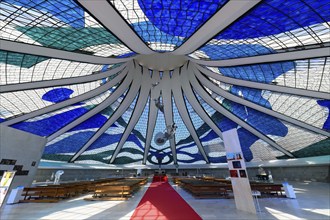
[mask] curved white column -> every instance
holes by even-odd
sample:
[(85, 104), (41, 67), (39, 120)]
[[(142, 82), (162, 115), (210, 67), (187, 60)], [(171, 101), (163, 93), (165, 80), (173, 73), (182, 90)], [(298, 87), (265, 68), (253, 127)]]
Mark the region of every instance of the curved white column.
[(281, 86), (269, 84), (250, 81), (239, 79), (228, 77), (211, 71), (199, 65), (194, 64), (190, 64), (193, 65), (200, 71), (207, 76), (219, 81), (222, 82), (234, 85), (242, 86), (251, 88), (260, 89), (278, 92), (281, 93), (291, 94), (301, 96), (316, 98), (321, 99), (329, 99), (330, 96), (329, 93), (310, 90), (296, 88), (290, 87)]
[[(144, 154), (142, 164), (146, 164), (147, 159), (149, 152), (153, 134), (156, 123), (158, 113), (158, 109), (155, 104), (154, 100), (159, 98), (160, 94), (160, 87), (161, 86), (157, 85), (160, 81), (160, 76), (158, 71), (154, 71), (152, 74), (152, 84), (157, 86), (153, 86), (150, 93), (149, 108), (148, 122), (146, 136), (146, 140)], [(146, 69), (145, 66), (144, 69)]]
[(308, 124), (290, 117), (272, 110), (249, 101), (230, 93), (217, 86), (206, 78), (199, 72), (195, 71), (196, 76), (203, 85), (210, 89), (217, 94), (223, 97), (232, 101), (246, 106), (252, 108), (256, 110), (285, 121), (297, 126), (313, 132), (316, 133), (330, 137), (330, 133), (326, 131)]
[[(163, 74), (163, 78), (162, 78), (159, 86), (160, 86), (162, 93), (162, 97), (164, 108), (164, 113), (166, 126), (172, 125), (174, 123), (173, 118), (172, 96), (172, 91), (171, 93), (172, 85), (169, 71), (164, 71)], [(170, 139), (169, 140), (170, 145), (172, 153), (173, 159), (174, 164), (177, 164), (176, 144), (175, 138), (175, 134), (174, 133), (174, 137)]]
[(179, 72), (177, 71), (173, 74), (172, 85), (173, 85), (172, 89), (175, 103), (180, 115), (190, 134), (196, 144), (199, 151), (202, 156), (206, 162), (206, 163), (210, 163), (203, 146), (200, 141), (196, 131), (190, 117), (186, 107), (181, 88)]
[(132, 81), (132, 75), (129, 71), (128, 75), (129, 77), (125, 79), (122, 83), (110, 96), (97, 106), (86, 113), (72, 122), (67, 125), (59, 130), (48, 137), (48, 141), (50, 141), (61, 135), (71, 129), (83, 122), (94, 115), (106, 108), (117, 100), (129, 87)]
[(120, 152), (127, 139), (137, 123), (145, 108), (150, 92), (150, 90), (152, 86), (152, 81), (148, 69), (144, 68), (143, 71), (141, 86), (137, 101), (132, 114), (127, 125), (123, 134), (119, 142), (116, 147), (114, 152), (111, 157), (109, 161), (110, 164), (113, 163), (116, 158)]
[[(86, 150), (115, 122), (116, 122), (118, 118), (122, 116), (122, 115), (127, 109), (133, 101), (136, 96), (138, 91), (140, 87), (141, 74), (135, 73), (137, 72), (131, 71), (133, 72), (129, 72), (129, 74), (134, 76), (134, 78), (130, 87), (125, 88), (130, 90), (128, 92), (123, 100), (120, 105), (114, 112), (102, 127), (100, 127), (97, 131), (88, 141), (70, 160), (71, 163), (75, 160)], [(108, 101), (110, 102), (105, 102), (107, 103), (105, 107), (106, 107), (110, 106), (113, 102)], [(119, 91), (122, 93), (118, 94), (117, 99), (126, 91), (124, 90), (125, 91)], [(114, 101), (116, 100), (112, 100), (110, 101)], [(105, 103), (104, 101), (102, 104)]]
[(1, 85), (0, 88), (0, 93), (19, 91), (26, 90), (44, 88), (60, 86), (76, 84), (84, 83), (88, 82), (95, 81), (111, 76), (116, 74), (125, 68), (127, 64), (124, 64), (114, 69), (108, 70), (104, 72), (97, 73), (84, 76), (73, 77), (69, 78), (56, 79), (52, 80), (47, 80), (31, 82), (14, 84)]
[(234, 122), (238, 124), (242, 127), (258, 137), (267, 143), (274, 148), (289, 156), (290, 157), (294, 157), (290, 152), (286, 150), (271, 139), (257, 130), (247, 123), (239, 118), (223, 107), (210, 96), (199, 83), (196, 78), (194, 74), (190, 74), (189, 77), (192, 84), (192, 85), (196, 91), (208, 104), (221, 114)]
[(208, 124), (213, 131), (222, 139), (223, 139), (221, 130), (218, 127), (209, 116), (205, 111), (197, 99), (192, 89), (189, 81), (188, 74), (193, 73), (192, 69), (191, 68), (192, 63), (190, 63), (188, 69), (186, 64), (182, 69), (182, 73), (180, 79), (183, 91), (188, 100), (190, 104), (194, 109), (195, 111), (204, 122)]
[(105, 92), (117, 84), (121, 81), (126, 77), (126, 81), (127, 80), (131, 79), (131, 76), (127, 76), (127, 72), (128, 70), (126, 69), (112, 80), (99, 87), (95, 89), (67, 100), (48, 106), (43, 108), (23, 115), (12, 119), (10, 119), (2, 123), (2, 124), (7, 126), (18, 123), (19, 122), (51, 112), (74, 104), (88, 99), (96, 96), (101, 94)]

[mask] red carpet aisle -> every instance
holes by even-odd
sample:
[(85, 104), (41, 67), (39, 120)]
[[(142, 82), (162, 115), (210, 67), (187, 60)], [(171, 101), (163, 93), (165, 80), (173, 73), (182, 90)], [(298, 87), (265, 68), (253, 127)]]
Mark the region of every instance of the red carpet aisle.
[(185, 201), (171, 186), (168, 182), (154, 182), (150, 186), (141, 200), (139, 204), (132, 215), (131, 220), (201, 220), (201, 218)]

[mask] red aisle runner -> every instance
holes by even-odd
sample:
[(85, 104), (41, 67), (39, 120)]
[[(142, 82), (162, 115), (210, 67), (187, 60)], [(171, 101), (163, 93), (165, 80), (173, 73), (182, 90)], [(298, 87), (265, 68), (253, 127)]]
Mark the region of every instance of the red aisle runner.
[(148, 189), (135, 210), (130, 220), (201, 220), (201, 218), (185, 201), (171, 186), (168, 182), (153, 182)]

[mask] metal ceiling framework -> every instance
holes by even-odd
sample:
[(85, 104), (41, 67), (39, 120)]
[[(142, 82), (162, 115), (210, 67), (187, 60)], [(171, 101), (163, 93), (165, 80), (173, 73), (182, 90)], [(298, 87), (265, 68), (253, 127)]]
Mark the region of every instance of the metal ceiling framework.
[[(330, 47), (318, 48), (284, 52), (272, 54), (231, 59), (219, 60), (200, 60), (188, 57), (186, 63), (181, 67), (168, 71), (151, 70), (144, 66), (140, 66), (134, 57), (124, 58), (112, 58), (83, 54), (67, 51), (0, 39), (1, 50), (33, 55), (97, 64), (110, 64), (125, 63), (117, 67), (104, 72), (92, 73), (86, 76), (4, 85), (0, 85), (0, 93), (4, 93), (75, 84), (100, 80), (112, 76), (116, 76), (104, 84), (93, 90), (61, 102), (15, 117), (5, 120), (2, 124), (8, 126), (68, 107), (74, 104), (97, 96), (108, 91), (115, 86), (114, 91), (101, 103), (46, 138), (50, 142), (76, 126), (100, 112), (112, 104), (121, 96), (128, 91), (119, 106), (107, 120), (94, 134), (71, 158), (68, 162), (74, 162), (113, 124), (125, 113), (137, 96), (137, 101), (128, 123), (112, 155), (109, 155), (108, 162), (113, 164), (119, 154), (132, 131), (138, 122), (149, 99), (148, 126), (147, 124), (142, 164), (146, 164), (150, 149), (158, 114), (164, 114), (165, 126), (174, 124), (172, 99), (175, 104), (182, 120), (206, 163), (210, 162), (190, 117), (184, 98), (188, 101), (197, 115), (222, 139), (222, 131), (212, 120), (201, 105), (196, 97), (196, 92), (209, 105), (221, 114), (236, 123), (262, 140), (275, 149), (290, 157), (294, 157), (293, 153), (281, 146), (272, 139), (229, 111), (217, 101), (206, 91), (205, 87), (225, 98), (305, 129), (330, 138), (329, 132), (259, 105), (232, 94), (222, 89), (209, 80), (212, 78), (225, 83), (256, 89), (266, 90), (321, 99), (330, 99), (330, 93), (281, 86), (232, 78), (211, 71), (201, 66), (216, 67), (228, 67), (313, 58), (330, 56)], [(177, 55), (185, 55), (193, 52), (200, 47), (216, 34), (224, 29), (260, 2), (260, 0), (248, 0), (246, 1), (230, 1), (212, 17), (184, 43), (170, 54)], [(107, 0), (91, 1), (77, 0), (80, 4), (132, 50), (137, 53), (152, 56), (153, 52), (124, 20)], [(169, 142), (173, 163), (178, 165), (176, 134)], [(155, 105), (154, 100), (161, 96), (164, 106), (164, 113), (161, 113)]]

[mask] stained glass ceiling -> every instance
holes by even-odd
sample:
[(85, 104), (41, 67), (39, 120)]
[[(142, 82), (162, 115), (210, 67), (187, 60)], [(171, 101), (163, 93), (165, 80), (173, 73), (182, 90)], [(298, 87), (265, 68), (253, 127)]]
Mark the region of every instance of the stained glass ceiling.
[(330, 45), (330, 2), (326, 0), (230, 0), (189, 1), (185, 0), (97, 0), (1, 0), (0, 8), (0, 123), (20, 130), (47, 137), (48, 141), (43, 154), (43, 160), (77, 163), (144, 164), (214, 164), (226, 162), (222, 133), (236, 127), (246, 161), (262, 161), (275, 159), (330, 155), (330, 73), (329, 69)]

